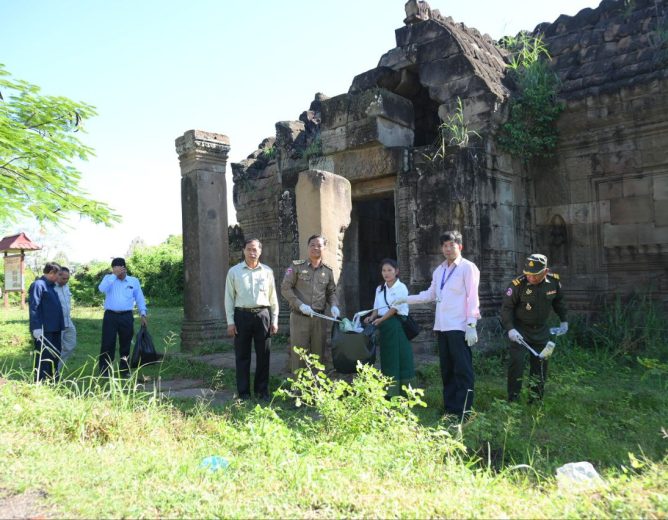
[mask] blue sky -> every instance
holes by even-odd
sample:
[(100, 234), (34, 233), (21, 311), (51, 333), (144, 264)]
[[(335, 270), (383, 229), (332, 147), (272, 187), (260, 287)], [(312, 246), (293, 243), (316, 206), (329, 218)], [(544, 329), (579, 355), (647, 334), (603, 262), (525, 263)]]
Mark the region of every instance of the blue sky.
[[(96, 149), (96, 157), (80, 165), (84, 188), (95, 198), (107, 202), (121, 214), (124, 222), (109, 229), (74, 218), (65, 228), (40, 230), (32, 221), (0, 229), (2, 235), (24, 229), (32, 233), (32, 240), (57, 242), (71, 260), (79, 262), (124, 255), (131, 240), (139, 235), (149, 244), (158, 244), (171, 234), (181, 233), (180, 172), (173, 140), (191, 128), (227, 134), (231, 142), (227, 188), (231, 194), (230, 163), (247, 157), (265, 137), (273, 135), (275, 121), (296, 119), (319, 91), (331, 96), (346, 92), (355, 75), (375, 67), (381, 55), (395, 46), (394, 30), (403, 25), (405, 0), (297, 0), (241, 2), (229, 0), (192, 0), (186, 3), (154, 0), (99, 2), (90, 1), (0, 0), (0, 60), (14, 77), (42, 86), (43, 92), (93, 104), (100, 115), (86, 123), (85, 143)], [(595, 7), (599, 2), (586, 0), (479, 1), (459, 2), (436, 0), (430, 6), (497, 39), (557, 18), (562, 13), (573, 15), (585, 7)], [(235, 219), (230, 201), (230, 222)]]

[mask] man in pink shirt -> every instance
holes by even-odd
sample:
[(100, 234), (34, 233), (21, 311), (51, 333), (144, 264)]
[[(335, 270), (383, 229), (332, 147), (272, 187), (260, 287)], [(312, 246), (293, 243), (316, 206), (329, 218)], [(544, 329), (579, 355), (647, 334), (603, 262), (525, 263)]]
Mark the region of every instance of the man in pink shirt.
[[(406, 302), (410, 304), (436, 302), (435, 320), (434, 329), (437, 333), (445, 413), (461, 416), (470, 410), (473, 402), (474, 378), (471, 348), (478, 340), (476, 324), (480, 317), (478, 291), (480, 272), (476, 265), (460, 256), (463, 248), (461, 232), (455, 231), (446, 231), (440, 238), (441, 248), (445, 261), (434, 270), (430, 287), (416, 295), (409, 295)], [(395, 304), (404, 303), (395, 300)]]

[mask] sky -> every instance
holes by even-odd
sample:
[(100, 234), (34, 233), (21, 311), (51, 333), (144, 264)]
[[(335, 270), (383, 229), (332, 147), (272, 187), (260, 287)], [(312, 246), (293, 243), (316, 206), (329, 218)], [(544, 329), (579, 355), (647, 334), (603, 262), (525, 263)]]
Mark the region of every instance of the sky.
[[(157, 245), (171, 235), (181, 233), (180, 172), (174, 141), (190, 128), (228, 135), (231, 146), (227, 170), (229, 223), (237, 222), (231, 200), (232, 185), (230, 164), (246, 158), (266, 136), (274, 136), (276, 121), (297, 119), (319, 91), (331, 97), (347, 91), (354, 76), (375, 67), (383, 54), (395, 47), (394, 30), (403, 26), (405, 0), (257, 0), (253, 2), (228, 0), (193, 0), (186, 2), (159, 0), (96, 2), (85, 0), (0, 0), (0, 61), (14, 77), (40, 86), (44, 94), (59, 95), (94, 105), (99, 115), (87, 122), (84, 143), (94, 148), (97, 156), (77, 166), (83, 174), (82, 186), (94, 199), (106, 202), (122, 216), (122, 222), (110, 228), (74, 217), (58, 229), (27, 220), (11, 226), (0, 226), (0, 236), (25, 230), (33, 240), (66, 253), (69, 261), (82, 262), (124, 256), (132, 239), (140, 236), (147, 245)], [(585, 7), (596, 7), (599, 2), (588, 0), (483, 0), (464, 2), (433, 0), (431, 8), (497, 39), (557, 18), (561, 13), (573, 15)]]

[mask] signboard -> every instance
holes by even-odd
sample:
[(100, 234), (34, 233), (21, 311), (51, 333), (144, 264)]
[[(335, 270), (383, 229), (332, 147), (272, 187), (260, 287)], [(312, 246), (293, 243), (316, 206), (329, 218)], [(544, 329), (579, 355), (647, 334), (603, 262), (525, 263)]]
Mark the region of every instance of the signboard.
[(23, 274), (21, 270), (21, 255), (15, 255), (13, 256), (4, 256), (4, 266), (5, 280), (4, 285), (5, 291), (22, 291), (24, 283)]

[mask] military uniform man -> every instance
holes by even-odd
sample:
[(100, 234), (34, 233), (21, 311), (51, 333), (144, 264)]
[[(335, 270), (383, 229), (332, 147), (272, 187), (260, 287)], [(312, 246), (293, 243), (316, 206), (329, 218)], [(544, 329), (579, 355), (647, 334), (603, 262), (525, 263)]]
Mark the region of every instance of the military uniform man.
[(538, 358), (531, 353), (517, 341), (522, 339), (538, 352), (544, 348), (550, 336), (548, 321), (552, 308), (561, 320), (559, 333), (562, 334), (568, 331), (567, 311), (564, 301), (559, 275), (547, 270), (547, 257), (541, 254), (533, 254), (525, 260), (524, 274), (513, 280), (504, 295), (501, 312), (502, 325), (508, 332), (508, 336), (511, 341), (509, 353), (510, 357), (508, 369), (508, 401), (516, 401), (521, 390), (523, 373), (527, 355), (530, 355), (530, 388), (533, 396), (542, 399), (547, 372), (547, 360)]
[(323, 314), (327, 305), (331, 306), (331, 315), (335, 318), (339, 318), (340, 314), (336, 297), (336, 285), (331, 267), (322, 262), (322, 252), (326, 245), (326, 239), (320, 235), (314, 235), (309, 238), (308, 245), (308, 252), (309, 258), (305, 260), (295, 260), (287, 269), (281, 285), (281, 294), (289, 303), (291, 311), (290, 318), (290, 343), (291, 347), (289, 351), (290, 368), (293, 372), (298, 368), (305, 366), (302, 360), (295, 354), (293, 347), (305, 348), (309, 353), (318, 355), (322, 361), (325, 345), (326, 322), (322, 318), (312, 317), (313, 312)]

